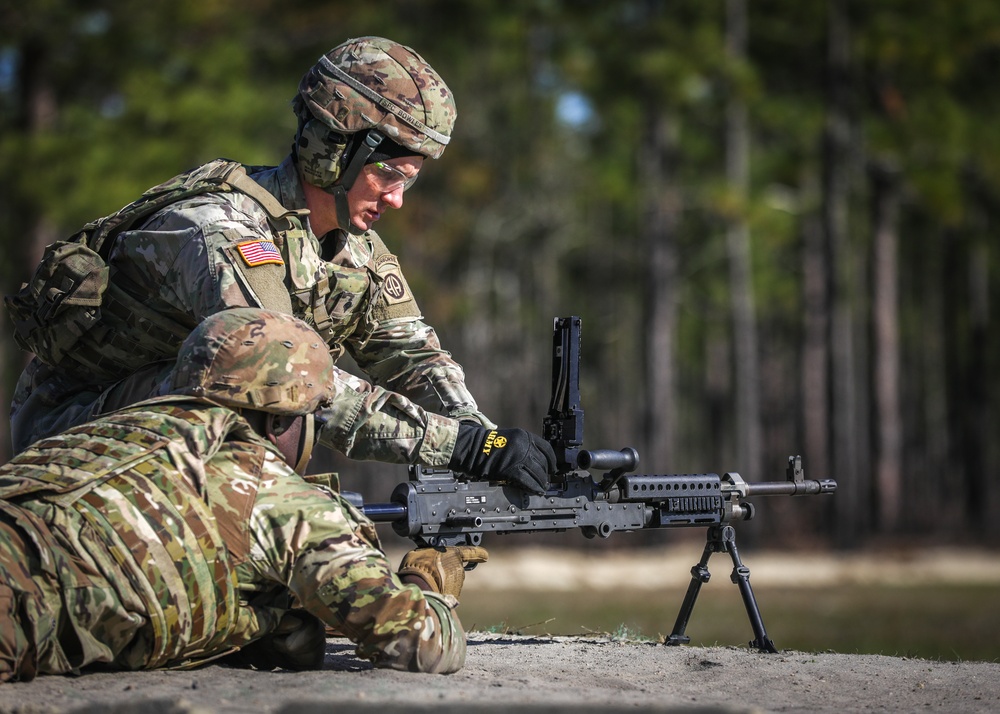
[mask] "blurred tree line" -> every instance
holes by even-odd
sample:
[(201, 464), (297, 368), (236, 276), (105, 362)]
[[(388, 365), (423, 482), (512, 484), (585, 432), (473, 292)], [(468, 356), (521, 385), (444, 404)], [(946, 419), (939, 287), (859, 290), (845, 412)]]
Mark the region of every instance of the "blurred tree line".
[[(841, 491), (823, 503), (767, 503), (768, 516), (748, 525), (763, 538), (807, 537), (851, 548), (878, 538), (996, 542), (986, 525), (1000, 503), (998, 279), (1000, 251), (991, 234), (1000, 215), (1000, 134), (994, 127), (1000, 96), (993, 84), (1000, 68), (1000, 6), (990, 0), (875, 0), (566, 0), (198, 1), (4, 0), (0, 2), (0, 229), (3, 293), (15, 292), (47, 245), (178, 172), (222, 155), (251, 164), (277, 164), (289, 150), (294, 124), (289, 104), (300, 76), (324, 51), (350, 36), (383, 35), (414, 47), (442, 74), (457, 96), (460, 121), (444, 159), (428, 164), (402, 210), (384, 218), (377, 229), (401, 259), (427, 318), (462, 364), (483, 409), (500, 423), (538, 430), (549, 402), (551, 318), (571, 314), (583, 317), (582, 389), (590, 447), (636, 446), (647, 472), (738, 471), (748, 480), (782, 480), (787, 455), (801, 453), (810, 478), (836, 477)], [(383, 501), (405, 470), (329, 457), (314, 466), (340, 470), (346, 486)], [(8, 336), (3, 344), (3, 404), (26, 359)], [(0, 457), (10, 456), (3, 432)]]

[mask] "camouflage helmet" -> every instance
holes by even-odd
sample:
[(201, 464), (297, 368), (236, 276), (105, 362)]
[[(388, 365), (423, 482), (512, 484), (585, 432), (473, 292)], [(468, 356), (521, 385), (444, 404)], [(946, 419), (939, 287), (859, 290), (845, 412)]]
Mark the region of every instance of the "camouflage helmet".
[(287, 415), (309, 414), (330, 398), (333, 379), (333, 362), (325, 343), (307, 323), (286, 314), (255, 308), (236, 308), (213, 314), (200, 323), (183, 342), (168, 382), (170, 394), (203, 397), (227, 406)]
[(332, 131), (346, 136), (374, 128), (388, 138), (416, 154), (435, 159), (440, 157), (449, 141), (457, 114), (454, 100), (448, 87), (434, 69), (411, 48), (381, 37), (363, 37), (346, 41), (324, 55), (302, 78), (296, 104)]

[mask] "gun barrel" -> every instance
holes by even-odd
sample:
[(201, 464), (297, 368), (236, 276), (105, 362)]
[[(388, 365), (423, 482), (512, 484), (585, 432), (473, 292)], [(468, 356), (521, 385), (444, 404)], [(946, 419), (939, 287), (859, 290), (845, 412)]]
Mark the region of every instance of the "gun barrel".
[(375, 504), (364, 504), (361, 509), (365, 515), (374, 522), (393, 522), (407, 518), (408, 511), (407, 506), (401, 504), (391, 503), (377, 503)]
[(746, 482), (747, 496), (790, 495), (788, 496), (803, 495), (832, 494), (837, 490), (837, 481), (830, 479), (817, 481), (813, 480), (765, 482)]

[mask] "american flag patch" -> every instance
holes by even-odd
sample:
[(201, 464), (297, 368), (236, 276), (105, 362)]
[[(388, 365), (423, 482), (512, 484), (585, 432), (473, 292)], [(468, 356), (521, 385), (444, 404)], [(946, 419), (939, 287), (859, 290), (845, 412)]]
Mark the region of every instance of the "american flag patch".
[(272, 264), (285, 265), (280, 252), (275, 244), (268, 240), (256, 240), (241, 243), (236, 246), (245, 263), (250, 267), (254, 267), (265, 264)]

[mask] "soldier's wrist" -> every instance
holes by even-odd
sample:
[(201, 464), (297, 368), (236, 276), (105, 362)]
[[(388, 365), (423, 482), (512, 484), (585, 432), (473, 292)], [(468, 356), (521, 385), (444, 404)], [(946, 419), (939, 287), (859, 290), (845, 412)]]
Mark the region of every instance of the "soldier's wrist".
[(447, 468), (455, 448), (459, 429), (459, 422), (449, 417), (428, 413), (428, 421), (418, 454), (418, 462), (422, 465), (437, 468)]
[(402, 583), (409, 585), (413, 585), (424, 591), (438, 592), (424, 577), (415, 573), (405, 573), (399, 576)]

